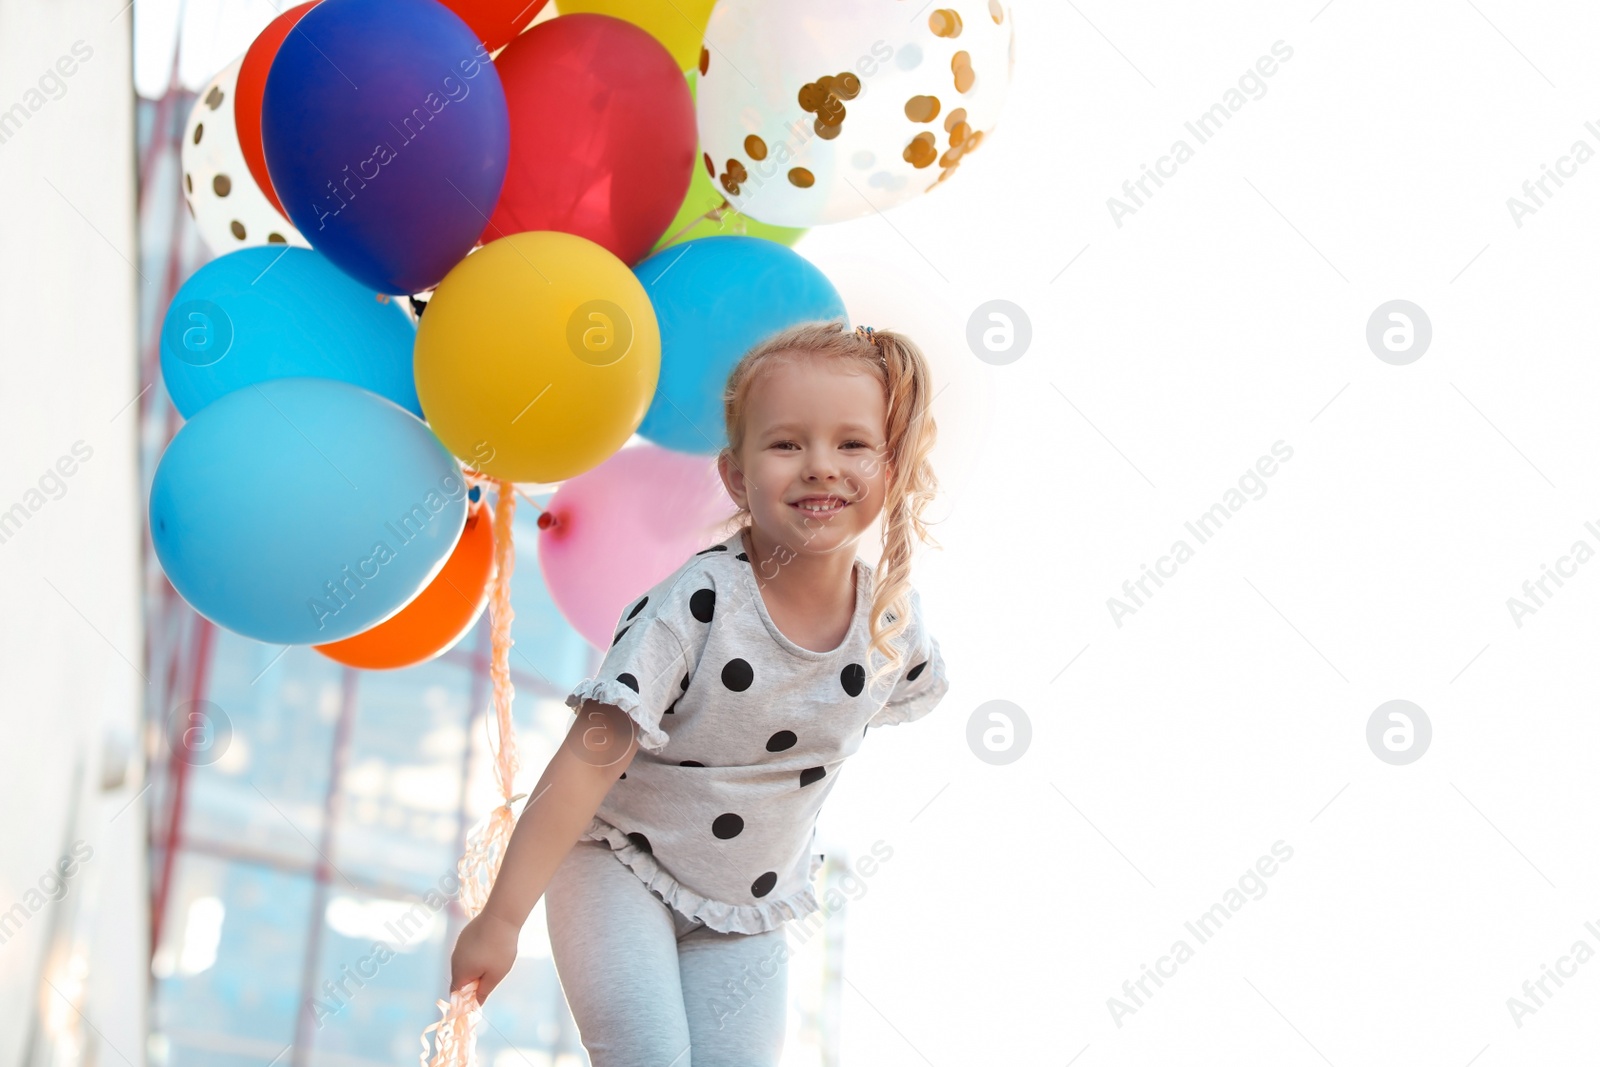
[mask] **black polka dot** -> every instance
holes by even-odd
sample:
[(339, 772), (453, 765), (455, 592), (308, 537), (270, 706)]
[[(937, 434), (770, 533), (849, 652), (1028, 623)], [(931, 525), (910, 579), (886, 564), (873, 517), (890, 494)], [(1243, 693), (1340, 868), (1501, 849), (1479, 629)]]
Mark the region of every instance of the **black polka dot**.
[(625, 771), (620, 775), (618, 780), (625, 780), (627, 776)]
[(742, 692), (748, 689), (753, 682), (753, 669), (748, 662), (740, 658), (736, 658), (729, 661), (722, 670), (721, 679), (726, 688), (735, 692)]
[(625, 627), (617, 633), (613, 639), (612, 646), (614, 647), (628, 631), (632, 627)]
[(627, 839), (640, 850), (646, 853), (653, 853), (652, 845), (644, 834), (637, 832), (627, 833)]
[(843, 687), (849, 696), (854, 697), (859, 695), (863, 690), (866, 678), (864, 667), (859, 664), (853, 663), (848, 665), (841, 671), (840, 680)]
[[(680, 689), (686, 692), (690, 682), (690, 676), (686, 674), (680, 683)], [(669, 706), (664, 714), (675, 714), (676, 700)]]
[(635, 676), (630, 673), (621, 673), (617, 678), (618, 681), (634, 691), (636, 693), (640, 693), (640, 686)]
[(696, 555), (701, 555), (721, 551), (727, 551), (727, 546), (724, 544), (718, 544), (696, 553)]
[(747, 554), (741, 551), (735, 558), (741, 561), (748, 563), (749, 559)]
[(648, 596), (645, 596), (630, 612), (625, 619), (630, 620), (637, 616), (641, 610), (645, 607), (648, 602)]
[(713, 834), (720, 839), (728, 839), (738, 836), (744, 828), (744, 821), (739, 815), (732, 813), (725, 813), (714, 820), (712, 827)]
[(764, 897), (775, 887), (777, 880), (777, 872), (769, 871), (757, 878), (751, 887), (751, 892), (754, 897)]
[(708, 588), (699, 590), (693, 594), (690, 600), (690, 610), (696, 620), (702, 623), (711, 623), (714, 614), (715, 600), (715, 593), (713, 589)]
[(923, 661), (911, 669), (908, 673), (906, 677), (908, 681), (914, 681), (920, 676), (927, 665), (927, 661)]
[(804, 787), (825, 777), (826, 772), (825, 768), (820, 766), (804, 769), (800, 775), (800, 787)]
[(793, 731), (784, 730), (772, 735), (766, 744), (768, 752), (777, 752), (786, 750), (794, 746), (797, 742), (797, 736)]
[(706, 765), (698, 761), (690, 760), (680, 761), (680, 766), (687, 767), (703, 767)]

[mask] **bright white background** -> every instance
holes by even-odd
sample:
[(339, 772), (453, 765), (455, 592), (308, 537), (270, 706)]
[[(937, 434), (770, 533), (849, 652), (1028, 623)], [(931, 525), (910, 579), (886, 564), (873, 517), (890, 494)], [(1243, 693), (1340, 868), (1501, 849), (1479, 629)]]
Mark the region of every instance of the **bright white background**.
[[(1600, 961), (1583, 965), (1519, 1028), (1505, 1003), (1581, 940), (1600, 952), (1600, 874), (1595, 775), (1599, 561), (1584, 567), (1519, 629), (1505, 602), (1598, 523), (1594, 234), (1600, 231), (1600, 159), (1589, 163), (1518, 229), (1505, 201), (1572, 146), (1600, 116), (1600, 13), (1587, 5), (1486, 0), (1179, 3), (1023, 2), (1014, 91), (1004, 123), (935, 195), (889, 214), (812, 231), (797, 248), (835, 278), (859, 321), (907, 330), (940, 359), (951, 487), (917, 581), (954, 681), (944, 705), (921, 723), (874, 732), (842, 777), (822, 821), (824, 851), (864, 853), (880, 838), (895, 850), (852, 905), (845, 954), (844, 1063), (1537, 1065), (1573, 1062), (1600, 1047)], [(1295, 453), (1230, 523), (1119, 629), (1105, 602), (1161, 555), (1279, 439)], [(1397, 297), (1419, 303), (1433, 322), (1432, 347), (1409, 367), (1380, 362), (1364, 341), (1372, 310)], [(1379, 703), (1414, 700), (1433, 722), (1432, 747), (1409, 767), (1384, 764), (1366, 746), (1366, 722)], [(963, 344), (967, 315), (997, 297), (1026, 310), (1033, 346), (1010, 366), (983, 364)], [(987, 766), (967, 746), (968, 717), (991, 699), (1015, 701), (1032, 720), (1032, 747), (1011, 766)], [(1185, 129), (1281, 39), (1295, 52), (1211, 141), (1200, 145)], [(1294, 854), (1207, 944), (1185, 930), (1281, 839)], [(1105, 203), (1182, 136), (1196, 155), (1119, 229)], [(1118, 1027), (1106, 1003), (1182, 937), (1196, 954)], [(194, 87), (239, 52), (273, 10), (252, 0), (261, 17), (184, 78)], [(160, 92), (169, 62), (138, 55), (140, 91)], [(141, 0), (136, 18), (165, 17)]]
[[(1505, 601), (1598, 524), (1594, 235), (1600, 231), (1600, 160), (1592, 161), (1517, 229), (1505, 201), (1566, 151), (1600, 115), (1599, 14), (1591, 5), (1452, 0), (1416, 3), (1076, 3), (1018, 4), (1017, 85), (1003, 126), (942, 190), (887, 217), (812, 232), (800, 249), (826, 269), (866, 253), (962, 319), (983, 300), (1010, 299), (1032, 318), (1033, 348), (1009, 367), (975, 366), (993, 390), (992, 421), (917, 580), (955, 681), (946, 703), (921, 723), (875, 734), (840, 782), (823, 822), (835, 839), (896, 848), (853, 911), (846, 953), (845, 1063), (1534, 1065), (1582, 1062), (1600, 1046), (1600, 961), (1586, 964), (1518, 1028), (1505, 1002), (1582, 939), (1600, 953), (1600, 871), (1594, 766), (1600, 562), (1591, 562), (1517, 629)], [(1294, 457), (1119, 630), (1105, 605), (1281, 438)], [(1012, 766), (988, 767), (967, 750), (967, 717), (997, 697), (1020, 704), (1035, 729), (1031, 750)], [(1420, 304), (1435, 328), (1431, 349), (1409, 367), (1381, 363), (1364, 342), (1368, 315), (1396, 297)], [(1435, 729), (1431, 750), (1409, 767), (1381, 763), (1364, 740), (1370, 713), (1395, 697), (1420, 704)], [(1183, 130), (1281, 38), (1295, 54), (1208, 144)], [(1204, 945), (1185, 930), (1281, 839), (1294, 856)], [(1105, 202), (1182, 135), (1196, 154), (1119, 230)], [(1118, 1028), (1106, 1003), (1181, 937), (1196, 954)]]

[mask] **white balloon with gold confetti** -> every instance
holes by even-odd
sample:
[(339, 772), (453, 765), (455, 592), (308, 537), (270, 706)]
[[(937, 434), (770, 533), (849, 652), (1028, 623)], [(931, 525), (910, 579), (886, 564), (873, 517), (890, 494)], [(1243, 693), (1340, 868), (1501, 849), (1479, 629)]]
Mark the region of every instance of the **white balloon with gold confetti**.
[(846, 220), (890, 208), (948, 181), (995, 127), (1009, 91), (1016, 42), (1010, 7), (995, 0), (935, 0), (916, 12), (909, 0), (815, 0), (778, 4), (765, 0), (719, 0), (708, 23), (700, 64), (697, 113), (704, 165), (729, 202), (741, 213), (774, 226), (807, 227)]
[(309, 243), (271, 204), (255, 183), (240, 149), (235, 124), (235, 111), (232, 97), (243, 59), (241, 54), (203, 89), (188, 119), (181, 148), (182, 182), (185, 198), (204, 244), (218, 255), (244, 247), (279, 244), (310, 248)]

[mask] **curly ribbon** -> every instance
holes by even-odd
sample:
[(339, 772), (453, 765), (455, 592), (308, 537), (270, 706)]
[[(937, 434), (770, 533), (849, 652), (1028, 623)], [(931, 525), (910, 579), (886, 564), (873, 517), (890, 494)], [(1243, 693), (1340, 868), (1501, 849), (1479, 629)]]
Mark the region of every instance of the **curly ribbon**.
[(476, 1000), (477, 980), (471, 980), (453, 994), (449, 1000), (436, 1000), (436, 1007), (444, 1013), (442, 1019), (428, 1026), (421, 1037), (422, 1051), (420, 1058), (423, 1067), (429, 1067), (430, 1044), (427, 1034), (437, 1031), (437, 1052), (432, 1062), (435, 1065), (452, 1064), (472, 1064), (475, 1060), (476, 1028), (482, 1014)]
[(744, 232), (742, 228), (742, 217), (723, 196), (720, 203), (692, 221), (661, 242), (663, 250), (703, 221), (719, 221), (730, 211), (740, 218), (740, 233)]
[[(496, 732), (490, 742), (495, 758), (495, 773), (503, 801), (470, 831), (459, 865), (460, 902), (469, 919), (476, 917), (487, 903), (489, 892), (498, 874), (516, 820), (511, 805), (527, 794), (513, 794), (514, 781), (520, 765), (512, 716), (514, 693), (509, 666), (513, 615), (510, 582), (515, 560), (513, 526), (517, 495), (511, 482), (495, 479), (495, 565), (491, 585), (491, 673)], [(483, 1013), (476, 996), (478, 981), (473, 979), (451, 994), (449, 1000), (435, 1001), (443, 1016), (422, 1032), (420, 1067), (475, 1067), (476, 1029)], [(468, 481), (483, 486), (487, 480), (469, 470)], [(436, 1047), (431, 1049), (428, 1034), (436, 1034)]]

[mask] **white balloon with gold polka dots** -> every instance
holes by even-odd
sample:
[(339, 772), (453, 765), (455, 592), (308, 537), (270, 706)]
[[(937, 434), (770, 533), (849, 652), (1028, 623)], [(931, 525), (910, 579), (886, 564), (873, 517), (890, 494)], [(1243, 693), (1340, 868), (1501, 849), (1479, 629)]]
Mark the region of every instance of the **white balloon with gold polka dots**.
[(309, 243), (272, 205), (254, 182), (240, 147), (236, 131), (232, 96), (243, 60), (242, 54), (210, 82), (202, 91), (187, 121), (181, 149), (182, 183), (185, 198), (204, 244), (217, 256), (244, 247), (281, 244), (310, 248)]
[(808, 0), (777, 4), (764, 0), (718, 0), (708, 23), (700, 63), (696, 109), (705, 167), (724, 197), (741, 213), (774, 226), (807, 227), (850, 219), (889, 209), (950, 180), (996, 126), (1009, 91), (1016, 40), (1010, 7), (999, 0), (935, 0), (918, 9), (914, 0)]

